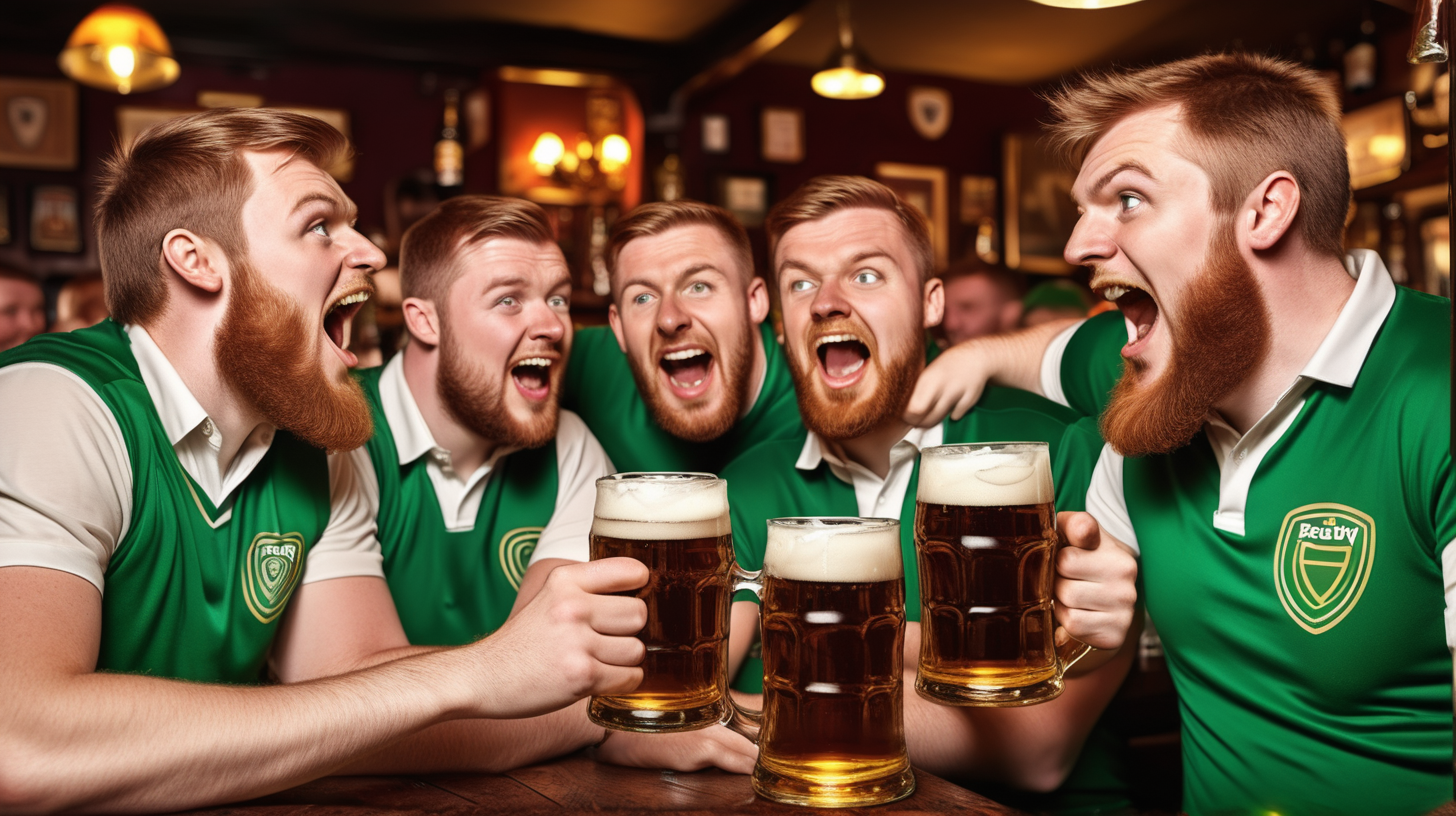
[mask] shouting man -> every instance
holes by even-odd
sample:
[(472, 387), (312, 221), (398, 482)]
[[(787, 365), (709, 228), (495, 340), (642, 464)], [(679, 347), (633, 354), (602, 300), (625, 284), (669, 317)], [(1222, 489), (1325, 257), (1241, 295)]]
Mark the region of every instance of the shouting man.
[[(639, 563), (624, 559), (557, 568), (531, 602), (491, 637), (458, 649), (409, 648), (383, 578), (372, 519), (350, 457), (325, 454), (360, 446), (371, 437), (370, 404), (349, 374), (343, 326), (371, 291), (370, 275), (384, 256), (353, 228), (354, 208), (325, 169), (349, 147), (338, 131), (310, 117), (266, 110), (218, 110), (174, 120), (149, 131), (105, 166), (97, 208), (98, 242), (113, 319), (76, 333), (44, 335), (0, 356), (0, 643), (0, 810), (169, 810), (269, 793), (337, 770), (397, 743), (458, 744), (459, 722), (545, 714), (593, 693), (628, 690), (641, 681), (643, 603), (609, 594), (641, 586), (648, 576)], [(461, 753), (454, 765), (487, 764), (493, 758)], [(286, 684), (256, 688), (268, 669)]]
[(734, 217), (722, 208), (690, 201), (643, 204), (614, 226), (607, 254), (612, 284), (609, 328), (587, 328), (580, 333), (575, 358), (567, 373), (566, 405), (579, 413), (607, 449), (619, 469), (630, 471), (718, 471), (732, 456), (762, 441), (795, 436), (802, 432), (788, 370), (767, 318), (770, 303), (765, 282), (755, 275), (748, 235)]

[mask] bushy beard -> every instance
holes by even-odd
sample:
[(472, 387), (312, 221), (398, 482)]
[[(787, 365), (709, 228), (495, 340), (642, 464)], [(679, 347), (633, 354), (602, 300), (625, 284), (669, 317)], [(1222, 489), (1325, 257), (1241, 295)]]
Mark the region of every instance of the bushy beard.
[(346, 372), (332, 380), (310, 341), (319, 333), (319, 325), (298, 303), (264, 279), (246, 259), (234, 262), (234, 288), (224, 318), (214, 334), (214, 361), (224, 380), (259, 411), (266, 420), (311, 445), (330, 451), (349, 451), (366, 443), (374, 432), (369, 405), (358, 383)]
[(544, 445), (556, 436), (559, 412), (560, 377), (564, 365), (560, 362), (550, 367), (550, 393), (544, 401), (527, 403), (530, 413), (526, 419), (518, 418), (506, 405), (506, 388), (513, 387), (514, 383), (489, 376), (483, 367), (472, 363), (461, 345), (455, 342), (447, 324), (441, 323), (440, 360), (437, 375), (437, 389), (444, 407), (458, 422), (478, 435), (505, 447), (522, 448), (536, 448)]
[(1175, 320), (1162, 319), (1164, 328), (1171, 332), (1171, 354), (1166, 372), (1151, 383), (1139, 382), (1147, 363), (1129, 358), (1100, 421), (1102, 435), (1120, 455), (1132, 457), (1169, 453), (1187, 444), (1201, 430), (1213, 406), (1242, 384), (1268, 353), (1271, 331), (1269, 313), (1251, 269), (1238, 251), (1232, 224), (1225, 222), (1211, 238), (1207, 260)]
[[(902, 416), (924, 365), (925, 350), (919, 343), (920, 333), (916, 333), (892, 355), (881, 354), (872, 335), (866, 327), (846, 319), (816, 326), (811, 337), (805, 339), (799, 344), (800, 352), (789, 355), (790, 368), (802, 421), (806, 427), (824, 439), (840, 441), (858, 438)], [(865, 365), (876, 365), (879, 375), (873, 392), (868, 392), (863, 380), (847, 389), (828, 389), (818, 375), (817, 350), (810, 350), (806, 360), (801, 351), (812, 349), (813, 337), (848, 332), (861, 338), (870, 353)]]
[(674, 437), (694, 442), (708, 442), (719, 438), (731, 430), (743, 413), (748, 400), (753, 357), (753, 333), (745, 332), (742, 341), (730, 349), (718, 347), (713, 357), (722, 397), (716, 411), (708, 405), (708, 396), (682, 407), (674, 398), (662, 392), (665, 387), (660, 380), (661, 369), (655, 360), (644, 363), (629, 354), (629, 367), (649, 414), (658, 425)]

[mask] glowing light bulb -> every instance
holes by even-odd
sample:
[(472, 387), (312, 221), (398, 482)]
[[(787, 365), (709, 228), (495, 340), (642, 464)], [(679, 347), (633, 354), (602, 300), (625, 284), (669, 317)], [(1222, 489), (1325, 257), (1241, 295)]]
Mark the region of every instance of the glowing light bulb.
[(117, 77), (130, 78), (136, 67), (136, 53), (131, 47), (123, 45), (112, 46), (108, 51), (106, 58), (108, 66)]
[(605, 137), (600, 145), (599, 165), (604, 172), (611, 173), (617, 172), (630, 161), (631, 153), (630, 145), (624, 137), (616, 134), (612, 134)]
[(551, 132), (544, 132), (537, 139), (530, 153), (530, 160), (535, 166), (538, 173), (542, 175), (550, 175), (555, 167), (562, 159), (565, 153), (564, 144), (560, 137)]

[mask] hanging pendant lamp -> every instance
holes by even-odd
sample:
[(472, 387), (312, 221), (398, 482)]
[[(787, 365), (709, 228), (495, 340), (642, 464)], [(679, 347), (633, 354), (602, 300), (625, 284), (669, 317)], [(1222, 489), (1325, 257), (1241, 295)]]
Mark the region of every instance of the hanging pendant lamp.
[(1042, 5), (1060, 8), (1079, 9), (1097, 9), (1117, 7), (1139, 2), (1141, 0), (1031, 0)]
[(849, 0), (839, 0), (839, 42), (824, 68), (812, 76), (811, 85), (815, 92), (828, 98), (847, 100), (865, 99), (877, 96), (885, 89), (884, 75), (855, 43), (849, 17)]
[(59, 57), (59, 66), (67, 76), (83, 84), (123, 94), (153, 90), (173, 84), (181, 73), (178, 64), (173, 58), (169, 43), (161, 28), (151, 16), (142, 10), (127, 5), (103, 5), (79, 22)]

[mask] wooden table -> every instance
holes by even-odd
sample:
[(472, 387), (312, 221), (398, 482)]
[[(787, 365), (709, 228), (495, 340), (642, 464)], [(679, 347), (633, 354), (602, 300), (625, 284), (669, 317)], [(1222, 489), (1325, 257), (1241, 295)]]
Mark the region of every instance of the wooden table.
[(447, 814), (555, 814), (604, 811), (645, 814), (665, 811), (701, 814), (741, 813), (798, 816), (808, 813), (956, 813), (971, 816), (1016, 816), (1020, 813), (918, 769), (916, 793), (895, 804), (855, 810), (817, 810), (778, 804), (754, 795), (748, 777), (711, 770), (692, 773), (641, 770), (598, 764), (583, 753), (499, 775), (471, 774), (400, 777), (330, 777), (252, 801), (192, 812), (257, 816), (291, 814), (305, 810), (312, 816), (401, 812)]

